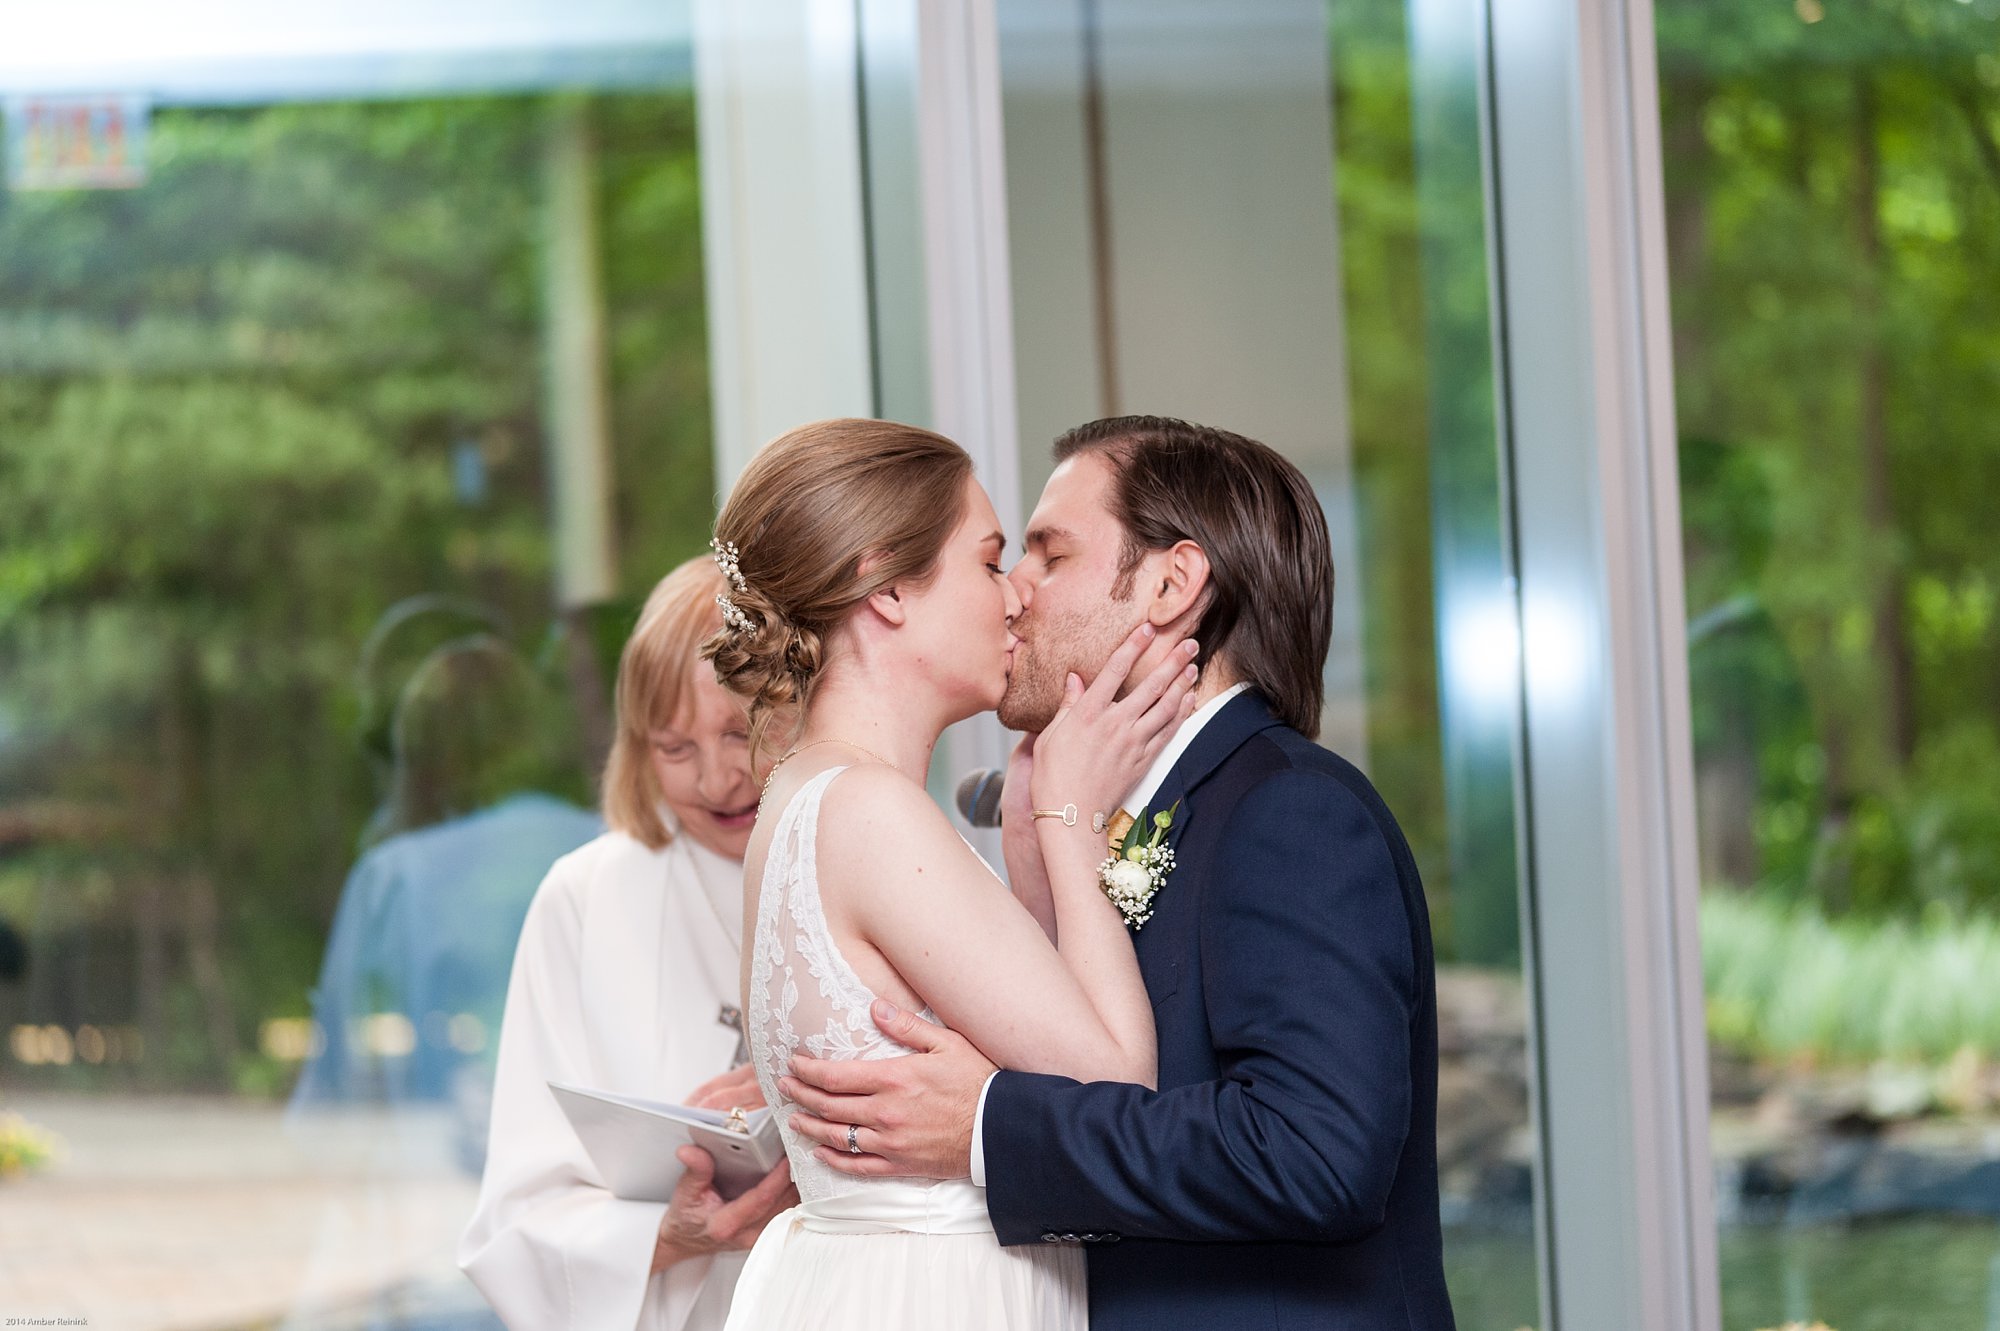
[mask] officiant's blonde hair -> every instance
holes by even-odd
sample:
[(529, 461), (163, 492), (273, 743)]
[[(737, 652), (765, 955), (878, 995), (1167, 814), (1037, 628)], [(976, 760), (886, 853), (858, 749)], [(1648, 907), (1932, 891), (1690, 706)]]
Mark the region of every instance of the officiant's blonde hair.
[(692, 708), (694, 672), (713, 668), (698, 655), (703, 642), (719, 630), (722, 620), (715, 598), (726, 586), (714, 561), (705, 555), (684, 562), (659, 581), (647, 599), (621, 655), (615, 691), (616, 731), (603, 779), (602, 800), (605, 822), (655, 850), (666, 846), (674, 836), (661, 814), (662, 795), (649, 758), (650, 732), (675, 725)]

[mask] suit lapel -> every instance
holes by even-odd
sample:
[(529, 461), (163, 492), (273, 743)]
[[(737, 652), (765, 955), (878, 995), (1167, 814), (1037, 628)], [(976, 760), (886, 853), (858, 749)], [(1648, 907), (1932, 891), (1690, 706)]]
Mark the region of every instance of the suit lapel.
[[(1135, 933), (1135, 947), (1152, 1001), (1157, 1005), (1179, 988), (1183, 957), (1192, 946), (1190, 929), (1195, 891), (1204, 867), (1177, 859), (1189, 828), (1200, 816), (1198, 788), (1252, 736), (1280, 724), (1263, 698), (1253, 688), (1228, 702), (1204, 727), (1175, 764), (1142, 814), (1146, 816), (1180, 805), (1165, 842), (1176, 850), (1177, 862), (1155, 900), (1153, 917)], [(1208, 836), (1202, 836), (1198, 844), (1213, 845)]]
[(1261, 695), (1252, 688), (1230, 701), (1205, 725), (1167, 775), (1143, 814), (1148, 815), (1182, 804), (1168, 837), (1168, 844), (1178, 847), (1192, 813), (1188, 800), (1198, 787), (1251, 736), (1280, 724)]

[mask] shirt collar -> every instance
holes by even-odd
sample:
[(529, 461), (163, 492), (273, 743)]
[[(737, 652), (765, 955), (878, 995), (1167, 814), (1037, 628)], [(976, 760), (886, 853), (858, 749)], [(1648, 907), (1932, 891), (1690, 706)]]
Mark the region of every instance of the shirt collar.
[(1182, 725), (1157, 756), (1152, 766), (1122, 802), (1121, 809), (1135, 818), (1146, 809), (1148, 802), (1156, 795), (1170, 772), (1201, 731), (1225, 705), (1250, 687), (1249, 681), (1241, 681), (1225, 690), (1201, 706)]

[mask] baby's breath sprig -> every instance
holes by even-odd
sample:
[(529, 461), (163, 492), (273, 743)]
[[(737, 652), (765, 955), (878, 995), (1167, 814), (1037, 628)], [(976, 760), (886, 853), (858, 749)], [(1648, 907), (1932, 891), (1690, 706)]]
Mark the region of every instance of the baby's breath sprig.
[(1163, 886), (1175, 865), (1174, 849), (1164, 842), (1179, 807), (1178, 801), (1172, 808), (1136, 821), (1117, 850), (1098, 867), (1102, 888), (1132, 929), (1141, 928), (1152, 916), (1151, 900)]

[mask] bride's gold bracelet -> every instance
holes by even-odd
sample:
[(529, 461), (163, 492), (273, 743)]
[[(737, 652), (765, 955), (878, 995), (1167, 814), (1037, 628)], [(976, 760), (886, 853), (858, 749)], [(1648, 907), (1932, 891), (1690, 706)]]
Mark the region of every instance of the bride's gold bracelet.
[[(1038, 820), (1044, 818), (1056, 818), (1061, 820), (1066, 827), (1078, 826), (1079, 811), (1075, 803), (1068, 803), (1060, 809), (1049, 810), (1041, 809), (1030, 809), (1031, 819)], [(1108, 829), (1107, 815), (1102, 812), (1094, 812), (1089, 824), (1093, 832), (1100, 835), (1104, 834)]]

